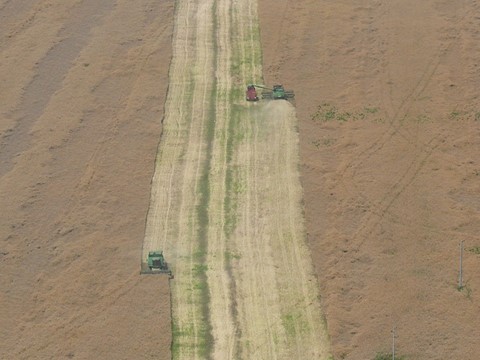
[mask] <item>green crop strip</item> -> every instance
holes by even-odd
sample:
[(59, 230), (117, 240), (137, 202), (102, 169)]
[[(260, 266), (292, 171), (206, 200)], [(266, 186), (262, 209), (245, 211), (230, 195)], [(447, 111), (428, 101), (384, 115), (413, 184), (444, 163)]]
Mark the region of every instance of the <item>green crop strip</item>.
[[(199, 334), (200, 342), (198, 346), (199, 355), (203, 358), (210, 359), (212, 355), (214, 340), (212, 332), (212, 326), (210, 322), (210, 295), (206, 271), (208, 270), (207, 261), (209, 214), (210, 190), (210, 176), (212, 151), (215, 132), (217, 85), (216, 77), (212, 73), (213, 77), (212, 89), (210, 93), (207, 119), (205, 131), (205, 141), (207, 145), (206, 150), (205, 161), (199, 183), (200, 200), (196, 209), (198, 222), (198, 262), (193, 269), (197, 282), (194, 286), (199, 293), (202, 318), (202, 327)], [(212, 33), (213, 53), (213, 69), (217, 69), (217, 55), (218, 51), (217, 40), (217, 35), (218, 23), (214, 20)], [(212, 7), (212, 18), (216, 19), (217, 7), (216, 0)]]
[[(193, 98), (195, 86), (194, 79), (191, 68), (185, 76), (185, 82), (182, 97), (183, 101), (182, 106), (183, 111), (181, 115), (181, 120), (183, 121), (185, 128), (178, 130), (184, 133), (183, 139), (188, 139), (190, 126), (187, 126), (191, 123), (193, 108)], [(181, 341), (182, 338), (191, 337), (194, 333), (193, 325), (180, 328), (174, 316), (173, 307), (174, 301), (172, 292), (170, 293), (171, 313), (171, 319), (172, 337), (170, 347), (172, 359), (178, 358), (180, 354), (180, 348), (193, 347), (190, 345), (186, 344)], [(162, 166), (164, 154), (161, 146), (168, 145), (168, 141), (162, 133), (157, 148), (157, 155), (155, 163), (155, 169)], [(168, 133), (169, 127), (173, 132), (177, 131), (177, 126), (174, 121), (165, 122), (165, 116), (162, 120), (163, 128), (162, 132)], [(172, 236), (176, 236), (179, 231), (177, 222), (170, 222), (169, 232)], [(177, 160), (182, 161), (186, 152), (187, 140), (182, 144)], [(173, 79), (172, 70), (173, 57), (169, 67), (169, 79)], [(165, 106), (165, 110), (167, 110), (168, 95), (172, 97), (170, 85), (168, 86), (168, 94)], [(175, 3), (174, 18), (178, 18), (178, 3)]]
[[(233, 107), (228, 120), (227, 128), (226, 151), (226, 159), (227, 167), (225, 180), (224, 214), (225, 218), (224, 233), (227, 240), (231, 237), (236, 225), (236, 211), (238, 207), (237, 199), (232, 191), (234, 179), (234, 171), (232, 166), (232, 162), (235, 145), (234, 141), (235, 137), (235, 131), (240, 118), (237, 110)], [(237, 29), (238, 27), (235, 17), (235, 12), (232, 5), (229, 10), (230, 22), (232, 25), (229, 32), (230, 43), (235, 44), (234, 34), (233, 29)], [(240, 69), (237, 60), (238, 54), (235, 53), (235, 47), (232, 56), (233, 60), (230, 67), (230, 74), (233, 79), (236, 79), (240, 72)], [(229, 103), (232, 104), (237, 100), (235, 96), (235, 90), (230, 89), (229, 98)], [(226, 267), (231, 269), (231, 265), (228, 257), (226, 260)]]
[(238, 144), (237, 125), (241, 119), (241, 113), (235, 105), (232, 109), (228, 123), (227, 136), (227, 148), (226, 155), (227, 167), (225, 181), (225, 186), (226, 190), (224, 202), (224, 207), (225, 221), (224, 232), (227, 239), (231, 236), (236, 226), (237, 220), (238, 198), (238, 192), (234, 190), (239, 188), (239, 183), (238, 170), (232, 163), (234, 148)]
[[(234, 83), (233, 87), (230, 91), (229, 99), (232, 107), (227, 129), (227, 153), (226, 157), (227, 165), (227, 169), (225, 183), (226, 192), (224, 202), (225, 223), (224, 232), (227, 239), (232, 235), (237, 223), (237, 213), (239, 197), (245, 190), (245, 185), (242, 180), (242, 170), (232, 163), (235, 151), (238, 147), (249, 135), (242, 126), (249, 117), (249, 113), (250, 107), (244, 103), (244, 89), (246, 85), (244, 76), (254, 72), (254, 66), (261, 66), (261, 50), (259, 44), (259, 30), (258, 25), (254, 26), (251, 30), (247, 27), (243, 37), (237, 38), (233, 36), (238, 35), (238, 31), (233, 31), (234, 29), (238, 30), (242, 24), (238, 21), (239, 13), (232, 7), (230, 10), (230, 21), (232, 25), (230, 32), (230, 42), (234, 45), (230, 73)], [(255, 46), (249, 53), (248, 49), (253, 38)], [(247, 50), (244, 54), (242, 50), (242, 43)]]
[[(229, 91), (227, 100), (231, 106), (231, 110), (227, 121), (226, 142), (226, 162), (227, 166), (225, 178), (224, 212), (224, 232), (227, 248), (225, 255), (225, 263), (224, 267), (231, 280), (230, 290), (232, 299), (231, 310), (232, 317), (235, 324), (236, 331), (235, 335), (238, 340), (242, 335), (238, 320), (238, 312), (236, 300), (237, 291), (235, 278), (233, 274), (233, 263), (239, 261), (241, 256), (232, 251), (229, 240), (236, 228), (238, 219), (239, 198), (245, 190), (245, 186), (242, 169), (234, 163), (235, 159), (235, 154), (238, 150), (239, 146), (246, 138), (244, 127), (248, 107), (244, 103), (244, 94), (245, 82), (243, 71), (248, 65), (247, 59), (250, 54), (246, 54), (245, 60), (240, 41), (245, 41), (245, 39), (236, 39), (241, 25), (238, 20), (239, 13), (232, 5), (229, 10), (230, 22), (231, 26), (229, 30), (230, 43), (233, 47), (230, 69), (230, 76), (233, 81), (232, 87)], [(242, 346), (235, 345), (234, 353), (235, 358), (242, 358)]]
[(363, 120), (371, 120), (375, 122), (380, 123), (384, 122), (384, 119), (378, 114), (380, 110), (378, 107), (364, 107), (363, 109), (355, 111), (341, 111), (335, 106), (328, 103), (323, 103), (317, 107), (317, 109), (315, 113), (311, 115), (311, 120), (324, 123), (325, 122), (337, 121), (338, 122), (356, 121)]
[[(192, 289), (194, 296), (195, 307), (199, 309), (201, 317), (196, 333), (193, 327), (184, 326), (180, 329), (173, 319), (172, 324), (172, 355), (174, 359), (179, 357), (181, 353), (180, 349), (189, 348), (204, 359), (211, 359), (214, 341), (210, 319), (210, 294), (206, 272), (208, 271), (207, 258), (208, 240), (210, 189), (209, 183), (210, 178), (212, 150), (215, 130), (217, 86), (214, 70), (212, 74), (213, 81), (208, 99), (208, 108), (205, 125), (204, 140), (206, 144), (205, 157), (198, 184), (199, 201), (195, 209), (198, 227), (197, 234), (197, 244), (196, 249), (192, 256), (193, 262), (192, 275), (194, 279)], [(218, 25), (216, 21), (212, 24), (213, 64), (213, 69), (217, 69), (217, 55), (218, 51), (216, 38)], [(192, 80), (188, 85), (187, 93), (190, 101), (188, 110), (191, 119), (195, 83)], [(196, 345), (181, 340), (197, 336), (198, 341)], [(214, 19), (217, 12), (217, 4), (215, 0), (212, 7), (212, 15)], [(190, 73), (189, 79), (195, 79), (194, 73)]]
[[(194, 269), (195, 275), (198, 279), (196, 286), (197, 290), (200, 292), (202, 320), (204, 325), (200, 334), (201, 341), (199, 351), (199, 355), (207, 359), (211, 359), (214, 342), (210, 320), (210, 295), (206, 272), (208, 269), (206, 257), (208, 246), (209, 209), (210, 195), (210, 178), (212, 151), (215, 133), (217, 89), (217, 80), (214, 73), (212, 75), (213, 79), (212, 88), (209, 98), (208, 114), (206, 124), (205, 141), (207, 145), (206, 150), (205, 162), (199, 184), (200, 201), (197, 207), (197, 215), (199, 227), (198, 232), (199, 262)], [(217, 58), (218, 50), (217, 40), (218, 22), (215, 20), (213, 23), (212, 37), (213, 51), (213, 69), (217, 69), (218, 62)], [(212, 7), (212, 18), (216, 19), (217, 10), (217, 2), (215, 1)]]

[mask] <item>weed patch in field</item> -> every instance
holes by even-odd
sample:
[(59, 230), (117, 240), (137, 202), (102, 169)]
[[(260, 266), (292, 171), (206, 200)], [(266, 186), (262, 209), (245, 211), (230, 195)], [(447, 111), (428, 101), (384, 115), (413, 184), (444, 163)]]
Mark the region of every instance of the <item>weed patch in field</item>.
[(431, 122), (431, 118), (426, 115), (422, 114), (420, 115), (419, 115), (415, 118), (415, 122), (421, 124)]
[(448, 120), (455, 121), (480, 121), (480, 111), (471, 109), (469, 110), (459, 110), (455, 109), (450, 112), (447, 116)]
[[(391, 353), (377, 353), (374, 359), (372, 360), (392, 360), (393, 358), (393, 354)], [(406, 357), (404, 356), (398, 356), (396, 353), (395, 356), (395, 360), (406, 360)]]
[(318, 122), (333, 122), (331, 121), (342, 122), (364, 120), (369, 120), (379, 122), (383, 122), (382, 119), (378, 115), (379, 111), (379, 107), (364, 107), (363, 109), (354, 111), (341, 111), (335, 106), (331, 104), (327, 103), (323, 103), (317, 107), (316, 111), (311, 117), (312, 120)]
[(471, 247), (467, 250), (470, 252), (477, 255), (480, 255), (480, 246), (473, 246), (475, 247)]
[(298, 312), (296, 313), (287, 313), (282, 315), (282, 323), (288, 337), (295, 340), (297, 334), (304, 334), (308, 332), (308, 323), (304, 317), (302, 313)]
[(328, 137), (324, 137), (321, 139), (317, 139), (312, 141), (312, 143), (317, 149), (321, 147), (328, 147), (333, 146), (336, 142), (337, 140), (333, 138)]
[(463, 294), (467, 299), (471, 300), (472, 298), (472, 290), (468, 283), (465, 283), (465, 284), (461, 286), (457, 286), (457, 290)]
[(227, 251), (225, 253), (225, 257), (227, 262), (233, 259), (237, 260), (241, 259), (241, 255), (238, 254), (233, 252)]

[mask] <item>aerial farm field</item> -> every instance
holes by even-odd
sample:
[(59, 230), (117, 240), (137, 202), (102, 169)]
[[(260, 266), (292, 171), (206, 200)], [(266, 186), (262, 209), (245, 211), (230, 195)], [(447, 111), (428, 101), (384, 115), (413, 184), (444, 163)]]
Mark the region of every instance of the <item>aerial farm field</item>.
[[(81, 0), (0, 0), (0, 296), (0, 359), (324, 359), (377, 360), (391, 358), (394, 339), (396, 359), (478, 359), (480, 351), (480, 108), (480, 4), (475, 1), (445, 0), (412, 1), (254, 0), (103, 1)], [(245, 102), (246, 84), (280, 85), (295, 92), (295, 100)], [(140, 267), (151, 250), (162, 250), (174, 275), (140, 275)], [(463, 244), (461, 284), (459, 280), (461, 244)]]

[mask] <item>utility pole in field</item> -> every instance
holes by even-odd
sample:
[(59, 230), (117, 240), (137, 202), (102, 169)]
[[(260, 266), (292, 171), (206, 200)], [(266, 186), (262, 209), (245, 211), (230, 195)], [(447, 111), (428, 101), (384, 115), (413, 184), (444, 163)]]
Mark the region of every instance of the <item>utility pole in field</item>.
[(395, 360), (395, 346), (396, 330), (395, 325), (393, 326), (392, 335), (392, 360)]
[(458, 288), (460, 291), (463, 287), (463, 255), (464, 243), (463, 239), (460, 243), (460, 258), (459, 275), (458, 284)]

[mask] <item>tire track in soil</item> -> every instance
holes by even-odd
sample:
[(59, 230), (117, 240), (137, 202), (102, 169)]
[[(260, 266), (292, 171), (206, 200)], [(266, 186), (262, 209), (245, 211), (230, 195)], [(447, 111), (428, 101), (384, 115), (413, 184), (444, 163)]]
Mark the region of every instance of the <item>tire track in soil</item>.
[[(429, 62), (416, 83), (403, 99), (398, 108), (389, 121), (389, 126), (381, 136), (369, 146), (357, 155), (361, 156), (365, 155), (365, 158), (356, 164), (355, 168), (359, 168), (367, 160), (374, 154), (382, 149), (394, 136), (398, 135), (410, 143), (414, 143), (411, 139), (412, 134), (403, 128), (404, 122), (415, 102), (428, 86), (442, 60), (452, 49), (458, 39), (460, 33), (458, 28), (445, 47), (438, 49), (437, 54)], [(342, 172), (343, 176), (353, 165), (353, 160), (345, 166)], [(457, 22), (461, 22), (468, 14), (464, 14)], [(391, 79), (387, 79), (384, 83), (389, 83)], [(391, 95), (389, 91), (383, 93)], [(405, 135), (402, 130), (407, 132)], [(390, 98), (390, 104), (392, 99)]]
[[(404, 128), (404, 122), (415, 102), (425, 90), (429, 84), (442, 60), (453, 48), (459, 35), (459, 29), (443, 48), (439, 49), (436, 56), (430, 60), (426, 67), (410, 92), (405, 96), (389, 122), (389, 126), (376, 141), (359, 153), (357, 159), (348, 163), (340, 173), (338, 177), (347, 193), (351, 193), (349, 187), (357, 189), (354, 179), (357, 171), (362, 165), (378, 152), (390, 141), (396, 136), (399, 136), (410, 144), (415, 147), (418, 154), (406, 169), (402, 176), (392, 185), (379, 202), (374, 203), (363, 195), (359, 196), (369, 205), (371, 209), (362, 221), (362, 226), (354, 234), (352, 240), (362, 239), (356, 247), (357, 251), (372, 233), (396, 200), (414, 180), (436, 148), (441, 144), (443, 132), (436, 135), (427, 142), (418, 144), (418, 133), (413, 134), (409, 130)], [(353, 179), (347, 185), (345, 179)], [(418, 161), (419, 154), (423, 154), (422, 158)], [(363, 194), (359, 191), (353, 191), (353, 193)], [(466, 14), (457, 21), (462, 21)], [(387, 90), (384, 94), (390, 94)]]
[(262, 79), (261, 60), (255, 0), (232, 2), (228, 0), (185, 0), (177, 2), (174, 34), (174, 52), (171, 67), (163, 135), (159, 145), (142, 257), (144, 262), (149, 250), (163, 249), (176, 278), (172, 281), (173, 359), (285, 359), (293, 357), (315, 359), (327, 359), (329, 347), (322, 321), (318, 297), (318, 289), (305, 239), (298, 168), (298, 135), (295, 129), (296, 120), (293, 108), (285, 102), (245, 104), (243, 90), (247, 82)]
[[(90, 33), (93, 28), (101, 24), (105, 16), (114, 10), (114, 4), (110, 1), (103, 1), (100, 7), (96, 1), (87, 0), (71, 9), (71, 20), (58, 32), (57, 36), (61, 41), (51, 46), (42, 59), (36, 64), (35, 75), (24, 90), (21, 102), (15, 111), (8, 115), (17, 120), (14, 127), (10, 129), (8, 136), (4, 136), (0, 144), (0, 178), (9, 172), (15, 165), (15, 156), (30, 147), (30, 132), (36, 121), (40, 118), (53, 95), (61, 88), (62, 82), (72, 63), (84, 47), (90, 40)], [(29, 109), (28, 113), (22, 109)]]
[[(446, 45), (443, 49), (438, 49), (437, 55), (429, 61), (429, 62), (416, 83), (403, 99), (395, 113), (389, 121), (389, 126), (381, 136), (369, 146), (357, 155), (366, 157), (354, 167), (358, 168), (374, 154), (382, 149), (394, 136), (399, 135), (411, 144), (415, 143), (411, 139), (412, 134), (403, 128), (404, 122), (416, 100), (417, 100), (429, 84), (437, 69), (441, 62), (442, 58), (448, 54), (458, 39), (459, 33), (458, 29), (455, 34)], [(343, 176), (353, 165), (353, 160), (346, 165), (341, 174)], [(462, 21), (466, 15), (463, 15), (458, 21)], [(387, 79), (384, 83), (389, 83), (391, 79)], [(389, 91), (383, 93), (391, 95)], [(402, 130), (407, 132), (405, 135)]]

